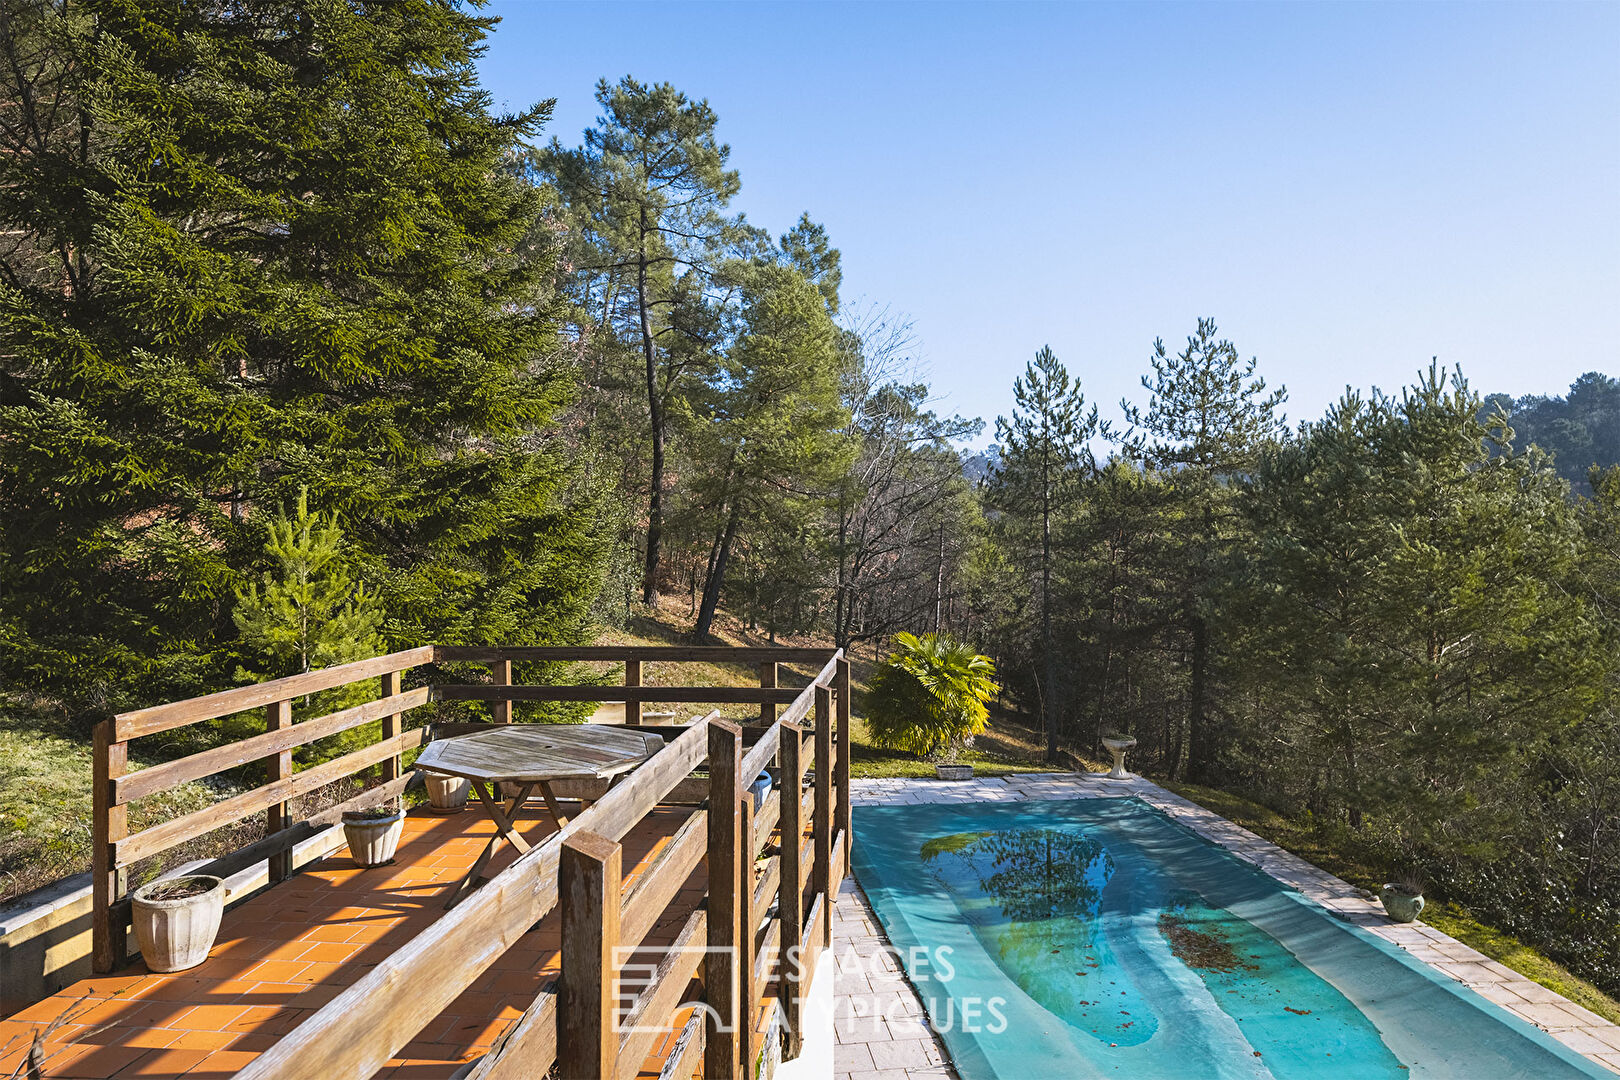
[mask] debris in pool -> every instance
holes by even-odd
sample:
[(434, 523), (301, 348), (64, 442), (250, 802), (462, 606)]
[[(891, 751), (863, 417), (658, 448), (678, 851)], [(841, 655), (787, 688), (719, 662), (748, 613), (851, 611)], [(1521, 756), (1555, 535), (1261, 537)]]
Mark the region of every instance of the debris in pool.
[(1300, 1010), (1292, 1007), (1284, 1006), (1285, 1011), (1292, 1013), (1296, 1015), (1305, 1016), (1311, 1014), (1311, 1010)]
[(1229, 942), (1217, 933), (1194, 928), (1186, 917), (1164, 911), (1158, 918), (1158, 928), (1170, 944), (1172, 953), (1191, 969), (1222, 973), (1230, 973), (1242, 970), (1258, 970), (1258, 965), (1247, 963), (1234, 952)]

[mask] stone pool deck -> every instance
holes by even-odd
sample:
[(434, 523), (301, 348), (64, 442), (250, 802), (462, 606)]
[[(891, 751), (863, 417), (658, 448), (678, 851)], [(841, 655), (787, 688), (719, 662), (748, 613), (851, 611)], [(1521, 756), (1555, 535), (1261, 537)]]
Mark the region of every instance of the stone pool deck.
[[(1218, 815), (1140, 777), (1114, 781), (1098, 773), (1037, 773), (957, 782), (922, 779), (857, 779), (852, 782), (852, 801), (857, 819), (862, 806), (934, 803), (964, 803), (1135, 796), (1155, 806), (1197, 834), (1225, 848), (1315, 902), (1388, 941), (1544, 1031), (1573, 1050), (1620, 1074), (1620, 1027), (1421, 922), (1403, 925), (1389, 922), (1377, 900), (1368, 900), (1354, 887)], [(937, 1080), (955, 1076), (938, 1038), (930, 1030), (917, 997), (903, 974), (852, 875), (835, 910), (834, 948), (838, 961), (835, 1080)]]

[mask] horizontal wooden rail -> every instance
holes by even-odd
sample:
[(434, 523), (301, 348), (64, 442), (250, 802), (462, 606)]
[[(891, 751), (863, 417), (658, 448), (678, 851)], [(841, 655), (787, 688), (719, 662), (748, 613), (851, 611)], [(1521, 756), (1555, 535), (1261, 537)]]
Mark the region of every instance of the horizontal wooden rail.
[(716, 687), (547, 685), (452, 684), (432, 687), (432, 700), (489, 700), (581, 702), (620, 701), (728, 704), (791, 703), (802, 690), (746, 687)]
[(285, 751), (424, 704), (429, 700), (429, 688), (422, 687), (253, 736), (206, 751), (153, 766), (113, 780), (113, 802), (126, 803), (190, 781), (219, 773), (279, 752)]
[(199, 697), (124, 713), (113, 718), (113, 739), (123, 741), (288, 700), (433, 662), (436, 647), (424, 646)]
[(697, 722), (545, 842), (524, 855), (379, 964), (237, 1074), (238, 1080), (288, 1079), (320, 1076), (367, 1077), (372, 1076), (556, 905), (560, 848), (567, 837), (582, 827), (618, 842), (667, 792), (702, 760), (707, 746), (709, 717)]
[(519, 647), (437, 646), (435, 658), (441, 662), (487, 663), (504, 660), (523, 662), (620, 662), (631, 660), (653, 662), (822, 663), (837, 650), (811, 647), (656, 646), (565, 646)]
[(317, 789), (428, 741), (427, 729), (413, 729), (396, 737), (334, 759), (304, 771), (227, 799), (113, 842), (114, 860), (119, 865), (126, 865), (212, 830), (237, 821), (249, 814)]

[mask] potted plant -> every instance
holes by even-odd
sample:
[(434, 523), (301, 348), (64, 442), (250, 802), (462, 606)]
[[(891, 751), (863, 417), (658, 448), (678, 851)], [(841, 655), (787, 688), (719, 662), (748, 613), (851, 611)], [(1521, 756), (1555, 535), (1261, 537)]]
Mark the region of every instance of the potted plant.
[(993, 661), (968, 645), (942, 634), (914, 635), (902, 632), (895, 639), (895, 650), (873, 675), (867, 702), (866, 727), (877, 746), (912, 752), (923, 758), (936, 758), (935, 775), (942, 779), (967, 779), (973, 776), (973, 766), (956, 762), (957, 755), (988, 725), (988, 703), (998, 692)]
[(166, 973), (185, 970), (199, 965), (207, 959), (221, 923), (225, 894), (222, 878), (206, 875), (188, 875), (151, 882), (132, 893), (132, 920), (140, 952), (150, 971)]
[(1384, 884), (1379, 896), (1390, 919), (1398, 923), (1410, 923), (1416, 919), (1425, 906), (1424, 892), (1426, 884), (1421, 875), (1413, 873), (1406, 876), (1397, 881)]
[(465, 808), (469, 794), (470, 785), (467, 779), (451, 775), (431, 772), (423, 772), (424, 783), (429, 799), (430, 809), (436, 814), (450, 814), (459, 813)]
[(351, 856), (361, 867), (374, 867), (384, 865), (393, 859), (403, 828), (404, 811), (395, 803), (391, 801), (378, 806), (343, 813), (342, 822)]

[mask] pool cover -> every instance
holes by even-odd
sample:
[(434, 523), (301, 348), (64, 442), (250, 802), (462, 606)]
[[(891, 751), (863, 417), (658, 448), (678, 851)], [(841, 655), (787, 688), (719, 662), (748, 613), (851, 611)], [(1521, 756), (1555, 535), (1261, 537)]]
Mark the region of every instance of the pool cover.
[(1509, 1013), (1372, 934), (1328, 912), (1136, 798), (1105, 798), (1056, 802), (910, 805), (855, 810), (854, 869), (963, 1080), (1124, 1077), (1134, 1080), (1280, 1080), (1448, 1077), (1460, 1080), (1552, 1080), (1613, 1075)]

